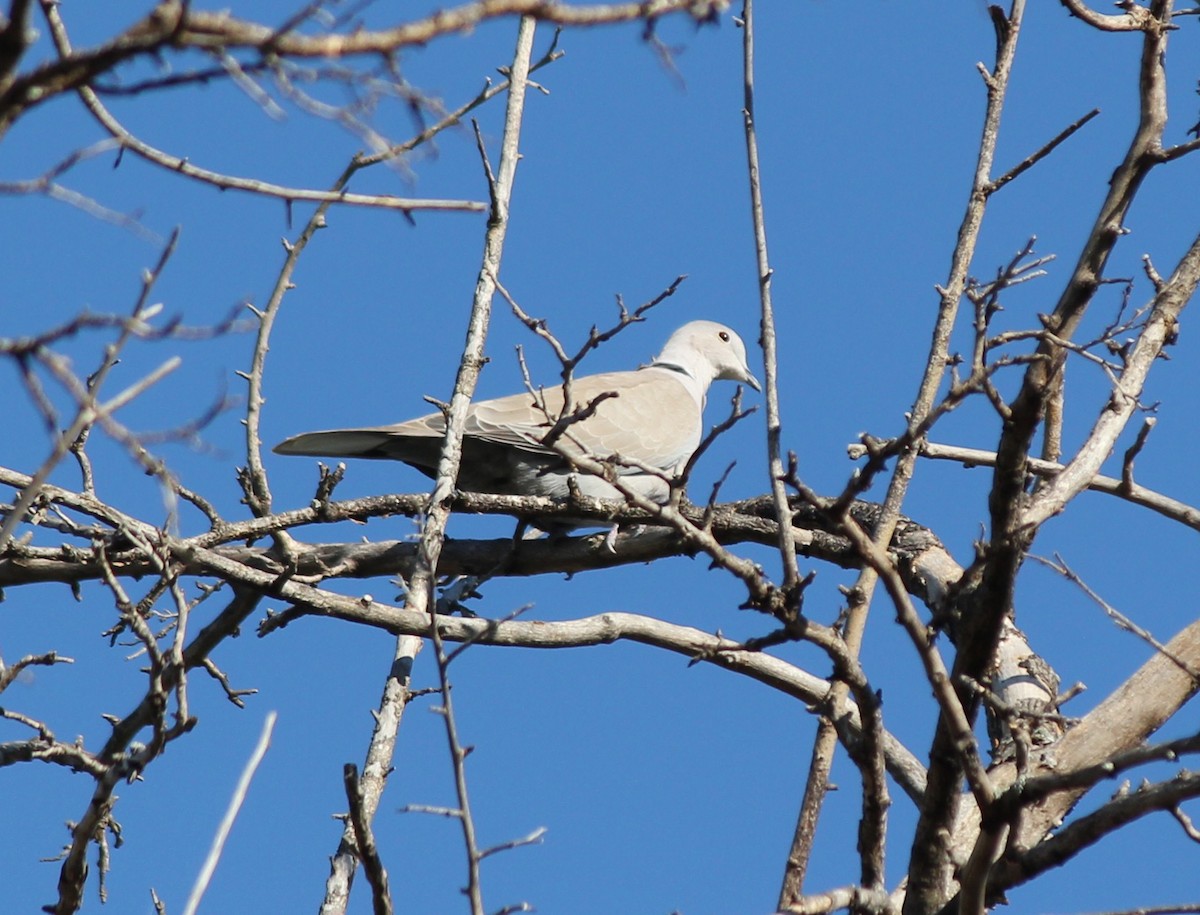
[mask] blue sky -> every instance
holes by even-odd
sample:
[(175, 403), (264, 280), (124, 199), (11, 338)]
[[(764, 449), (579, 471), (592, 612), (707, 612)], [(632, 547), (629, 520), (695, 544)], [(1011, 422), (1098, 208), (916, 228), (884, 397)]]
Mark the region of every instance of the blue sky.
[[(852, 471), (844, 447), (860, 433), (895, 435), (914, 396), (971, 175), (985, 95), (975, 62), (992, 59), (993, 32), (984, 3), (805, 2), (759, 4), (758, 122), (780, 341), (784, 436), (810, 486), (833, 493)], [(642, 646), (552, 652), (473, 648), (452, 668), (473, 800), (484, 845), (548, 828), (544, 844), (488, 859), (483, 880), (489, 909), (527, 899), (541, 913), (750, 913), (771, 911), (802, 789), (815, 722), (798, 703), (755, 684)], [(591, 371), (634, 366), (652, 355), (675, 326), (696, 316), (727, 322), (753, 341), (758, 311), (741, 120), (741, 34), (727, 15), (718, 25), (663, 24), (678, 73), (669, 73), (633, 26), (563, 33), (564, 58), (535, 76), (550, 94), (530, 94), (501, 280), (523, 306), (571, 342), (614, 319), (616, 293), (634, 306), (686, 273), (680, 293), (585, 362)], [(215, 656), (236, 686), (260, 690), (238, 711), (200, 674), (191, 679), (197, 728), (118, 795), (125, 840), (108, 879), (110, 912), (151, 912), (149, 886), (179, 912), (267, 711), (280, 713), (274, 739), (205, 900), (207, 912), (312, 911), (340, 830), (342, 763), (361, 761), (393, 639), (382, 633), (310, 619), (262, 640), (249, 627)], [(463, 339), (485, 223), (481, 215), (417, 213), (415, 227), (393, 214), (341, 208), (303, 256), (271, 344), (262, 435), (267, 445), (306, 429), (396, 421), (426, 410), (421, 395), (448, 396)], [(1051, 3), (1030, 5), (1002, 131), (998, 168), (1003, 171), (1095, 106), (1102, 114), (1052, 156), (994, 198), (972, 273), (986, 278), (1035, 234), (1051, 275), (1009, 296), (1001, 326), (1026, 327), (1052, 306), (1136, 121), (1137, 38), (1095, 33)], [(109, 154), (75, 168), (62, 181), (163, 236), (181, 225), (181, 244), (154, 292), (169, 313), (197, 326), (219, 322), (242, 300), (263, 304), (306, 208), (297, 206), (291, 227), (280, 202), (193, 184), (127, 157), (116, 170)], [(127, 311), (160, 245), (50, 199), (10, 196), (0, 226), (0, 336), (31, 333), (80, 310)], [(327, 188), (361, 143), (353, 136), (292, 109), (278, 122), (228, 84), (114, 101), (111, 109), (141, 138), (211, 169), (301, 187)], [(101, 713), (125, 713), (141, 694), (140, 666), (98, 636), (113, 622), (111, 604), (93, 583), (78, 604), (64, 587), (10, 588), (0, 612), (0, 652), (6, 660), (54, 648), (77, 659), (73, 666), (34, 670), (8, 691), (4, 702), (94, 746), (107, 734)], [(1103, 496), (1086, 495), (1040, 537), (1034, 552), (1061, 554), (1097, 591), (1164, 640), (1194, 618), (1193, 533)], [(770, 623), (739, 610), (740, 588), (701, 560), (678, 559), (613, 571), (490, 583), (473, 610), (497, 618), (529, 603), (528, 618), (562, 619), (627, 609), (742, 638), (767, 631)], [(422, 699), (410, 708), (376, 830), (394, 893), (407, 913), (458, 912), (464, 868), (456, 827), (446, 821), (394, 812), (406, 803), (448, 804), (453, 796), (441, 723)], [(1194, 899), (1196, 846), (1159, 814), (1011, 897), (1014, 912), (1067, 912)], [(1089, 685), (1070, 711), (1082, 714), (1142, 663), (1148, 649), (1114, 627), (1075, 589), (1031, 563), (1020, 578), (1018, 622), (1065, 680)], [(55, 769), (25, 765), (4, 770), (0, 793), (11, 828), (0, 837), (7, 905), (28, 912), (53, 899), (64, 822), (82, 814), (92, 785)], [(177, 352), (183, 367), (120, 417), (136, 430), (169, 428), (202, 412), (224, 389), (239, 395), (253, 340), (242, 334), (213, 342), (133, 346), (112, 378), (114, 391)], [(1137, 465), (1139, 482), (1195, 504), (1199, 366), (1185, 318), (1182, 342), (1152, 376), (1148, 398), (1162, 401), (1158, 425)], [(1149, 298), (1139, 259), (1147, 251), (1165, 274), (1195, 235), (1200, 166), (1193, 155), (1150, 176), (1109, 273), (1137, 277), (1133, 302)], [(891, 729), (923, 757), (936, 713), (915, 654), (882, 603), (870, 622), (864, 659)], [(402, 54), (399, 64), (412, 86), (457, 106), (510, 59), (516, 23), (503, 21)], [(987, 519), (987, 472), (931, 463), (920, 466), (906, 513), (934, 529), (962, 562)], [(64, 97), (30, 112), (0, 144), (0, 180), (26, 179), (102, 135), (76, 100)], [(381, 168), (357, 178), (352, 190), (484, 200), (485, 188), (470, 130), (448, 132), (404, 174)], [(234, 518), (244, 516), (234, 475), (243, 445), (236, 409), (206, 429), (204, 449), (162, 448), (175, 473)], [(814, 891), (856, 879), (857, 776), (840, 762), (809, 881)], [(704, 458), (692, 495), (698, 498), (736, 457), (725, 492), (732, 499), (766, 491), (761, 410)], [(553, 383), (554, 361), (497, 299), (480, 397), (519, 389), (514, 345), (523, 344), (535, 377)], [(99, 494), (150, 522), (164, 517), (159, 494), (110, 441), (92, 438)], [(1173, 36), (1170, 141), (1181, 142), (1197, 119), (1195, 19)], [(7, 395), (0, 465), (29, 471), (49, 448), (31, 409)], [(1067, 444), (1076, 444), (1103, 403), (1104, 378), (1081, 363), (1070, 368)], [(403, 465), (353, 464), (339, 496), (422, 490), (426, 480)], [(99, 40), (148, 4), (62, 5), (77, 45)], [(276, 508), (303, 507), (314, 492), (314, 461), (270, 456)], [(993, 448), (998, 425), (984, 405), (967, 405), (935, 430), (934, 440)], [(849, 573), (820, 566), (805, 607), (816, 620), (834, 620)], [(914, 812), (894, 790), (889, 880), (903, 875)], [(302, 537), (394, 539), (413, 532), (409, 520), (300, 533)], [(89, 335), (63, 344), (81, 373), (95, 365), (103, 340)], [(507, 520), (454, 517), (450, 536), (499, 535)], [(376, 127), (401, 139), (412, 126), (403, 105), (384, 104)], [(490, 151), (499, 152), (500, 100), (477, 113)], [(829, 666), (815, 650), (789, 645), (780, 654), (824, 676)], [(1119, 289), (1101, 293), (1089, 325), (1096, 332), (1116, 313)], [(332, 588), (392, 599), (391, 584), (349, 582)], [(275, 0), (253, 5), (261, 21), (280, 22), (291, 5)], [(710, 394), (709, 419), (722, 417), (733, 386), (719, 383)], [(1176, 737), (1195, 725), (1190, 708), (1165, 732)], [(416, 686), (435, 681), (429, 657), (420, 658)], [(63, 465), (53, 479), (75, 487), (78, 473)], [(368, 21), (390, 23), (391, 7), (376, 5)], [(12, 366), (0, 363), (0, 385), (15, 390)], [(351, 911), (370, 911), (364, 883)], [(202, 518), (184, 515), (184, 532), (200, 531)], [(745, 550), (775, 572), (771, 553)], [(1, 740), (25, 736), (7, 723)]]

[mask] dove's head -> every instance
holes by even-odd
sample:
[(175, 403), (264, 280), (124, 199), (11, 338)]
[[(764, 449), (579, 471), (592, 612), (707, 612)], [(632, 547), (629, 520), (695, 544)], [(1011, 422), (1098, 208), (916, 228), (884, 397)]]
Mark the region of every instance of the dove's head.
[(656, 359), (654, 364), (678, 367), (694, 377), (706, 387), (712, 380), (730, 380), (742, 382), (761, 392), (761, 385), (748, 367), (745, 345), (737, 333), (725, 325), (705, 320), (688, 322), (673, 333)]

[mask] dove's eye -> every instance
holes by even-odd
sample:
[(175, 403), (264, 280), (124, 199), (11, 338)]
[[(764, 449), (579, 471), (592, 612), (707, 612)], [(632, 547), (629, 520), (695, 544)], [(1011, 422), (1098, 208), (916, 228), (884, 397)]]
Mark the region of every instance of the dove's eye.
[(728, 332), (724, 331), (720, 331), (718, 335), (720, 339), (724, 342), (729, 342), (730, 336)]

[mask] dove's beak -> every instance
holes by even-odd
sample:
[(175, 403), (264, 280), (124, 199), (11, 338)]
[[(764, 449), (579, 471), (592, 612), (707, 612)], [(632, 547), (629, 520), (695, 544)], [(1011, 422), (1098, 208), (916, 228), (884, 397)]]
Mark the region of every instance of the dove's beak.
[(742, 380), (756, 391), (761, 392), (762, 388), (760, 383), (756, 377), (747, 369)]

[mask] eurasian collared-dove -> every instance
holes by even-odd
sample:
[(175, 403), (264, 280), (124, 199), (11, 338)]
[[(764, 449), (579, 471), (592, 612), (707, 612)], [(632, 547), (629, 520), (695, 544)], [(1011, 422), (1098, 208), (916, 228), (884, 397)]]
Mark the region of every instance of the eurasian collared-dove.
[[(567, 498), (569, 477), (574, 474), (582, 494), (605, 499), (622, 499), (620, 492), (597, 476), (575, 472), (559, 451), (601, 459), (617, 455), (670, 474), (680, 471), (701, 442), (703, 405), (711, 382), (719, 379), (741, 381), (760, 391), (760, 384), (747, 366), (745, 346), (739, 336), (726, 326), (710, 321), (691, 321), (674, 332), (653, 362), (634, 371), (613, 372), (575, 378), (571, 384), (575, 412), (583, 409), (606, 393), (591, 415), (569, 424), (551, 448), (542, 443), (563, 410), (563, 392), (560, 386), (543, 391), (544, 403), (529, 392), (470, 404), (467, 417), (457, 486), (465, 491)], [(304, 433), (285, 440), (273, 449), (279, 454), (400, 460), (433, 477), (445, 432), (445, 418), (440, 411), (395, 425)], [(656, 501), (665, 503), (670, 490), (662, 478), (633, 466), (616, 466), (624, 485)]]

